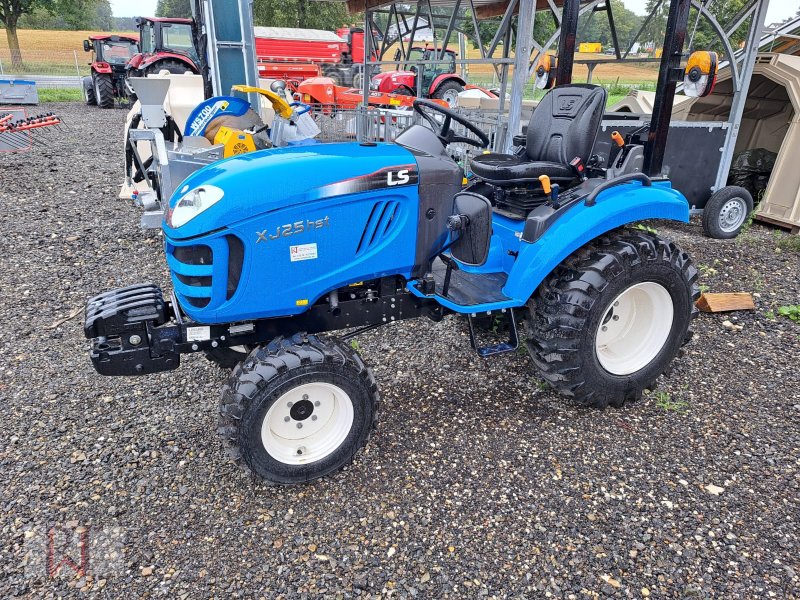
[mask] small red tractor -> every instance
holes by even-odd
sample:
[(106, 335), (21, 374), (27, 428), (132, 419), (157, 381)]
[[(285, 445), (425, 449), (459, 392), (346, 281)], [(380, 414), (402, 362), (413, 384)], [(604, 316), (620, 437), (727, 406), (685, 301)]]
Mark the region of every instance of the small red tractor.
[(131, 58), (129, 65), (129, 76), (140, 77), (166, 70), (171, 73), (181, 74), (186, 72), (199, 73), (199, 60), (195, 44), (194, 24), (192, 19), (172, 18), (138, 17), (136, 21), (140, 37), (140, 52)]
[[(382, 72), (372, 76), (370, 83), (370, 89), (377, 92), (417, 96), (420, 89), (422, 97), (444, 100), (451, 108), (456, 106), (458, 94), (465, 90), (466, 82), (455, 71), (456, 53), (450, 50), (439, 50), (429, 47), (413, 47), (406, 58), (401, 70)], [(435, 64), (418, 64), (420, 61), (442, 61)], [(394, 59), (400, 60), (399, 49)], [(421, 69), (421, 82), (416, 78)]]
[(116, 99), (123, 99), (127, 97), (127, 89), (125, 84), (126, 72), (128, 62), (138, 51), (138, 40), (135, 36), (119, 35), (92, 35), (83, 44), (85, 52), (93, 52), (90, 75), (83, 78), (82, 85), (85, 100), (88, 105), (96, 105), (102, 108), (113, 108)]

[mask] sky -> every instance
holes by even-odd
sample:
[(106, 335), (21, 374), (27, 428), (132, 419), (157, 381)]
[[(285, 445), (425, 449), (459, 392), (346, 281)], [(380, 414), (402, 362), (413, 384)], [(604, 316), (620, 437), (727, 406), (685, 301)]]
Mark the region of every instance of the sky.
[[(157, 0), (110, 0), (114, 16), (154, 16)], [(766, 23), (777, 22), (794, 15), (800, 5), (800, 0), (771, 0)], [(626, 6), (638, 14), (644, 14), (647, 0), (623, 0)]]
[[(771, 0), (766, 21), (768, 24), (781, 21), (791, 16), (795, 15), (797, 10), (800, 5), (800, 0)], [(647, 0), (622, 0), (627, 8), (638, 14), (646, 14), (645, 8), (647, 4)], [(718, 2), (725, 0), (715, 0)]]

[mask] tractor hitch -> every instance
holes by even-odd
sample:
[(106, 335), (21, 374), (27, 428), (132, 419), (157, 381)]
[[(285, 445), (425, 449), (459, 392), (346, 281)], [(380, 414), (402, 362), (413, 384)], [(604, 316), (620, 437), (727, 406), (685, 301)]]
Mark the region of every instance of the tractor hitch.
[(176, 346), (180, 340), (180, 327), (159, 327), (171, 319), (171, 306), (164, 301), (160, 288), (151, 284), (141, 284), (118, 289), (91, 298), (86, 306), (84, 333), (92, 342), (90, 357), (95, 368), (101, 375), (141, 375), (176, 369), (181, 362)]

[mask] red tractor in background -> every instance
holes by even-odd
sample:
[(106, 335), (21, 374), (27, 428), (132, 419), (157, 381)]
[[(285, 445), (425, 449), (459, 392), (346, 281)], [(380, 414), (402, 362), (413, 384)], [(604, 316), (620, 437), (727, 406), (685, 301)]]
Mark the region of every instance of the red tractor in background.
[[(381, 72), (372, 77), (370, 83), (370, 89), (377, 92), (416, 96), (420, 86), (422, 97), (444, 100), (451, 108), (456, 106), (458, 94), (465, 89), (466, 81), (455, 73), (455, 65), (456, 55), (454, 51), (448, 50), (444, 51), (429, 47), (413, 47), (402, 66), (402, 70)], [(435, 61), (442, 61), (436, 64), (418, 64), (418, 61)], [(400, 56), (399, 48), (394, 59), (399, 61)], [(421, 69), (421, 83), (417, 78)]]
[(336, 85), (358, 88), (363, 85), (364, 29), (352, 28), (340, 28), (334, 33), (329, 31), (309, 29), (276, 27), (254, 27), (259, 76), (264, 78), (297, 82), (314, 77), (324, 76), (333, 80)]
[(125, 99), (128, 95), (125, 82), (128, 62), (132, 57), (138, 53), (138, 40), (135, 36), (119, 35), (94, 35), (83, 41), (84, 51), (93, 52), (90, 76), (83, 77), (82, 84), (84, 98), (87, 105), (94, 105), (104, 108), (113, 108), (116, 99)]
[(132, 57), (129, 63), (129, 76), (140, 77), (166, 70), (172, 73), (181, 74), (186, 72), (199, 73), (199, 59), (195, 45), (194, 23), (192, 19), (172, 18), (138, 17), (136, 21), (140, 39), (140, 53)]

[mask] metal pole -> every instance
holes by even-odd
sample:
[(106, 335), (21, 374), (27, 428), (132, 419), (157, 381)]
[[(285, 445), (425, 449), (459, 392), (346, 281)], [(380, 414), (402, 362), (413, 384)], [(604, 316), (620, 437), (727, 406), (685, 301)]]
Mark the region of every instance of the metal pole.
[(572, 76), (576, 39), (576, 34), (578, 25), (580, 6), (580, 0), (564, 0), (562, 11), (561, 28), (561, 32), (559, 41), (558, 58), (556, 81), (558, 85), (570, 84), (572, 81)]
[(77, 51), (73, 50), (74, 61), (76, 69), (76, 75), (80, 77), (80, 72), (77, 55)]
[[(758, 53), (761, 35), (769, 5), (769, 0), (760, 0), (759, 4), (753, 14), (742, 60), (739, 89), (734, 92), (729, 119), (729, 126), (717, 174), (714, 191), (720, 189), (726, 185), (729, 171), (733, 156), (753, 72), (756, 57)], [(735, 61), (735, 57), (730, 57), (731, 64)]]
[[(462, 59), (467, 58), (467, 54), (466, 45), (465, 35), (461, 32), (458, 33), (459, 47), (459, 54)], [(462, 78), (466, 79), (468, 75), (467, 70), (467, 65), (462, 63), (460, 66), (460, 69)], [(3, 67), (0, 63), (0, 69)]]
[[(609, 26), (612, 38), (612, 43), (614, 44), (616, 59), (621, 60), (622, 59), (621, 50), (619, 46), (619, 42), (611, 4), (612, 0), (606, 0), (606, 9)], [(590, 72), (590, 77), (589, 82), (591, 82), (591, 69)]]
[(509, 151), (513, 144), (513, 136), (520, 132), (521, 122), (521, 111), (524, 87), (528, 77), (528, 68), (532, 47), (533, 34), (536, 5), (536, 0), (520, 0), (515, 49), (515, 59), (510, 98), (507, 137), (504, 150)]
[[(362, 142), (366, 141), (364, 130), (368, 113), (370, 92), (370, 84), (372, 76), (371, 68), (368, 64), (372, 59), (373, 50), (372, 47), (372, 36), (370, 11), (367, 7), (364, 14), (364, 45), (362, 98), (364, 114), (357, 114), (356, 132), (358, 141)], [(400, 42), (402, 46), (402, 38)], [(383, 59), (382, 55), (379, 59)]]
[(0, 75), (4, 75), (4, 73), (2, 59), (0, 59)]
[(683, 70), (681, 66), (682, 52), (687, 32), (691, 0), (672, 0), (670, 4), (656, 93), (647, 143), (644, 150), (644, 160), (643, 173), (652, 176), (660, 176), (662, 169), (677, 81), (683, 79)]

